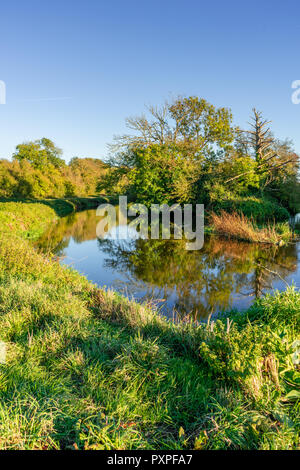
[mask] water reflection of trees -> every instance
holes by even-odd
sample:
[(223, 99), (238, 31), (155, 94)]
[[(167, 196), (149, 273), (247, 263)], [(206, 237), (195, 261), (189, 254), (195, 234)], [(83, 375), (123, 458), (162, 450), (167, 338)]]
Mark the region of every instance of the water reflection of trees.
[(297, 268), (297, 254), (295, 246), (283, 247), (265, 246), (249, 244), (226, 240), (210, 236), (206, 241), (204, 248), (199, 251), (186, 251), (184, 241), (160, 240), (134, 240), (126, 242), (106, 239), (98, 241), (100, 249), (109, 255), (106, 261), (106, 266), (121, 273), (127, 279), (123, 285), (123, 289), (130, 293), (137, 290), (144, 291), (146, 298), (161, 299), (167, 299), (175, 292), (176, 297), (174, 309), (182, 314), (191, 313), (198, 317), (204, 317), (213, 312), (225, 310), (231, 307), (233, 298), (236, 294), (259, 297), (267, 289), (271, 289), (273, 280), (284, 279)]
[[(264, 291), (271, 288), (273, 282), (285, 278), (297, 269), (297, 249), (295, 244), (286, 247), (266, 246), (243, 243), (232, 240), (226, 240), (212, 236), (207, 237), (203, 249), (199, 251), (185, 251), (185, 241), (177, 240), (116, 240), (106, 239), (98, 240), (98, 246), (107, 256), (105, 263), (106, 267), (120, 273), (122, 279), (116, 287), (130, 294), (138, 294), (146, 299), (162, 299), (174, 301), (174, 309), (183, 314), (192, 312), (195, 316), (204, 317), (210, 313), (230, 309), (234, 296), (261, 296)], [(51, 226), (38, 242), (39, 250), (54, 252), (61, 257), (71, 238), (79, 243), (96, 238), (96, 226), (99, 220), (95, 210), (87, 210), (63, 218), (55, 225)]]
[(95, 210), (87, 210), (81, 212), (73, 213), (59, 220), (59, 222), (49, 227), (49, 228), (40, 238), (37, 243), (37, 247), (44, 252), (53, 252), (59, 256), (63, 254), (64, 249), (68, 247), (71, 237), (78, 243), (81, 243), (85, 241), (96, 239), (96, 226), (99, 219), (97, 219)]
[[(69, 244), (71, 237), (77, 243), (81, 243), (85, 241), (97, 239), (96, 229), (97, 225), (100, 220), (100, 217), (96, 215), (96, 209), (91, 209), (80, 212), (73, 213), (60, 219), (56, 224), (50, 226), (47, 231), (43, 234), (37, 242), (36, 245), (42, 252), (54, 252), (59, 256), (63, 255), (63, 251)], [(118, 206), (116, 206), (116, 220), (110, 220), (110, 226), (122, 224), (122, 216), (120, 217)]]

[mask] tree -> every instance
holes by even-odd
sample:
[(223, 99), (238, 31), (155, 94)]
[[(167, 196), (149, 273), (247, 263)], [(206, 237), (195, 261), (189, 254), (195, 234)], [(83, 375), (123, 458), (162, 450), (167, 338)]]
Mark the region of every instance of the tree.
[(12, 158), (21, 162), (25, 160), (31, 163), (35, 169), (36, 168), (41, 169), (48, 165), (52, 165), (57, 168), (65, 166), (64, 159), (60, 158), (62, 154), (62, 150), (55, 146), (55, 145), (51, 140), (46, 138), (42, 138), (42, 139), (34, 141), (26, 142), (22, 144), (17, 145), (15, 153)]
[(179, 97), (171, 103), (166, 103), (161, 107), (150, 106), (148, 108), (149, 118), (144, 115), (138, 117), (126, 118), (126, 124), (128, 128), (135, 132), (133, 135), (124, 135), (115, 138), (115, 141), (111, 148), (113, 152), (126, 149), (145, 147), (155, 144), (164, 145), (175, 145), (191, 157), (200, 159), (210, 154), (216, 145), (222, 148), (228, 147), (234, 139), (235, 133), (235, 129), (232, 124), (232, 116), (231, 111), (225, 108), (216, 108), (204, 99), (192, 96), (185, 98)]
[(295, 153), (292, 142), (288, 140), (282, 141), (276, 139), (274, 146), (277, 156), (276, 160), (277, 165), (272, 174), (272, 180), (266, 189), (272, 197), (274, 197), (279, 201), (293, 214), (300, 212), (300, 192), (299, 169), (300, 168), (299, 161), (299, 156)]
[(224, 152), (231, 147), (235, 134), (235, 129), (232, 124), (232, 116), (230, 111), (225, 108), (216, 108), (205, 100), (196, 97), (178, 98), (171, 103), (165, 103), (161, 108), (152, 106), (148, 108), (149, 115), (126, 119), (126, 124), (135, 133), (116, 138), (112, 147), (111, 169), (99, 186), (107, 191), (115, 190), (125, 190), (123, 186), (127, 184), (126, 192), (138, 200), (145, 202), (187, 202), (193, 198), (193, 186), (206, 163), (213, 160), (213, 156)]
[[(298, 157), (294, 154), (288, 156), (284, 159), (281, 158), (276, 147), (276, 142), (269, 127), (266, 127), (271, 121), (264, 120), (261, 112), (258, 112), (254, 107), (250, 131), (248, 130), (239, 132), (246, 137), (238, 139), (238, 152), (242, 149), (252, 149), (254, 154), (254, 159), (256, 163), (256, 172), (260, 180), (260, 187), (261, 193), (273, 181), (276, 173), (279, 169), (291, 163), (295, 163)], [(253, 170), (252, 169), (234, 176), (224, 182), (228, 183), (243, 177)]]
[(68, 173), (76, 189), (81, 188), (85, 194), (96, 194), (99, 178), (103, 177), (106, 171), (106, 164), (102, 160), (95, 158), (83, 158), (73, 157), (70, 162), (65, 172)]

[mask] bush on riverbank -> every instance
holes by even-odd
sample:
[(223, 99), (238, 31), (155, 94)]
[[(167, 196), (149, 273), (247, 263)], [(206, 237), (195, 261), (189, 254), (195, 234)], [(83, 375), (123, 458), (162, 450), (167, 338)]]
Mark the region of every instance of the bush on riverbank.
[[(7, 351), (5, 364), (0, 364), (0, 449), (262, 449), (292, 449), (298, 446), (299, 406), (297, 390), (299, 359), (296, 340), (299, 331), (300, 293), (292, 289), (261, 299), (245, 314), (235, 313), (226, 318), (203, 325), (168, 322), (147, 306), (141, 306), (117, 294), (98, 289), (72, 269), (67, 269), (37, 253), (29, 242), (12, 233), (1, 232), (0, 248), (0, 340), (4, 341)], [(50, 222), (55, 216), (54, 210), (42, 204), (37, 211), (44, 211)], [(28, 203), (26, 211), (34, 214), (38, 206)], [(32, 215), (32, 229), (36, 231)], [(23, 206), (18, 206), (20, 217)], [(28, 221), (27, 233), (31, 227)], [(2, 206), (3, 217), (6, 209)]]

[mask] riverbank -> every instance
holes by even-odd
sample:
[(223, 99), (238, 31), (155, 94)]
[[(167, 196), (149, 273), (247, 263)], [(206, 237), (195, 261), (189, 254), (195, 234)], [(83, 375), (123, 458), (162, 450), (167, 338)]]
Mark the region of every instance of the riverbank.
[(181, 322), (174, 324), (161, 317), (151, 308), (134, 303), (115, 293), (98, 289), (75, 271), (37, 253), (28, 239), (33, 239), (66, 208), (66, 204), (54, 200), (54, 207), (46, 203), (0, 203), (0, 339), (6, 345), (6, 363), (0, 366), (0, 449), (251, 449), (292, 449), (298, 446), (299, 418), (299, 372), (295, 369), (299, 363), (296, 340), (299, 334), (300, 294), (293, 289), (260, 299), (245, 313), (232, 313), (226, 318), (203, 325)]
[[(0, 217), (1, 231), (16, 233), (24, 238), (36, 239), (43, 233), (47, 225), (73, 212), (96, 208), (102, 203), (106, 203), (117, 204), (118, 200), (111, 197), (100, 196), (96, 197), (79, 197), (56, 199), (30, 200), (8, 200), (0, 199)], [(270, 224), (263, 227), (259, 227), (250, 219), (237, 213), (227, 213), (223, 211), (218, 215), (213, 213), (208, 216), (208, 224), (205, 225), (205, 233), (217, 233), (223, 236), (239, 240), (257, 243), (282, 244), (286, 244), (292, 239), (293, 235), (292, 231), (289, 226), (288, 222), (284, 223)], [(295, 233), (300, 235), (298, 228)]]
[(39, 200), (7, 200), (0, 199), (0, 232), (16, 235), (25, 238), (33, 240), (37, 239), (45, 230), (47, 226), (56, 221), (60, 218), (77, 211), (88, 209), (97, 208), (100, 203), (107, 202), (105, 197), (80, 198), (47, 199)]

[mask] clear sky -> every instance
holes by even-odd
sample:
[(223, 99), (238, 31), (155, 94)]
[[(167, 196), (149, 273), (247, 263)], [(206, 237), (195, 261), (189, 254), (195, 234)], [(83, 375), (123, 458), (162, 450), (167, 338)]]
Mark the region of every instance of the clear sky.
[(291, 104), (292, 82), (300, 78), (300, 0), (263, 0), (257, 1), (213, 0), (147, 0), (11, 0), (0, 3), (0, 79), (7, 84), (7, 103), (0, 106), (0, 157), (10, 157), (18, 143), (47, 136), (63, 149), (66, 161), (75, 156), (104, 157), (107, 153), (106, 144), (112, 141), (113, 135), (123, 133), (125, 117), (142, 113), (145, 104), (157, 104), (177, 95), (198, 95), (218, 106), (226, 106), (232, 109), (235, 122), (242, 127), (246, 125), (251, 110), (254, 105), (273, 121), (272, 127), (277, 137), (293, 139), (296, 150), (300, 153), (300, 105)]

